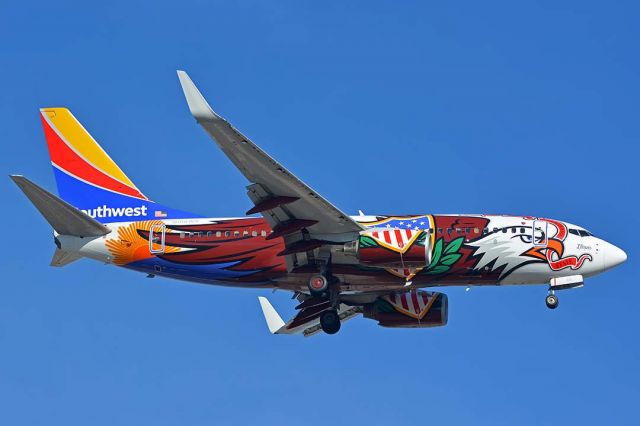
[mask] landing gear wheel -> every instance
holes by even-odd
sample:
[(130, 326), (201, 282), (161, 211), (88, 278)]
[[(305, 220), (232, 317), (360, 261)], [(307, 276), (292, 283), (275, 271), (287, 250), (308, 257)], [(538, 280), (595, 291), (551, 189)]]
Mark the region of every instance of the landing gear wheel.
[(546, 305), (549, 309), (556, 309), (558, 305), (559, 302), (557, 296), (554, 294), (548, 294), (545, 299)]
[(328, 309), (323, 312), (320, 316), (320, 324), (323, 331), (327, 334), (334, 334), (339, 331), (341, 326), (341, 322), (338, 314), (336, 310), (332, 309)]
[(310, 278), (308, 283), (308, 287), (312, 294), (318, 295), (328, 290), (329, 284), (329, 280), (323, 275), (315, 275)]

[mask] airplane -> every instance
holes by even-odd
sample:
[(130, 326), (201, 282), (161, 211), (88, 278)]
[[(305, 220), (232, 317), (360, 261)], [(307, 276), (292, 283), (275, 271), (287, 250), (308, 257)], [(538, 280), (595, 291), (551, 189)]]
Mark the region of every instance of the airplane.
[(211, 108), (186, 72), (177, 71), (190, 113), (250, 183), (246, 188), (253, 206), (242, 217), (210, 218), (165, 206), (148, 199), (66, 108), (41, 108), (40, 115), (58, 190), (58, 197), (20, 175), (10, 176), (53, 228), (55, 251), (50, 265), (61, 268), (83, 257), (145, 273), (149, 277), (164, 277), (205, 284), (290, 291), (298, 303), (295, 316), (286, 323), (265, 297), (258, 297), (269, 331), (273, 334), (294, 334), (310, 336), (320, 332), (336, 334), (343, 322), (358, 316), (377, 321), (379, 326), (395, 328), (423, 328), (445, 326), (448, 320), (448, 300), (446, 294), (433, 291), (433, 287), (547, 284), (546, 306), (554, 310), (558, 305), (557, 291), (583, 286), (584, 280), (626, 262), (626, 252), (577, 225), (558, 220), (534, 216), (464, 214), (368, 215), (346, 215), (260, 148)]

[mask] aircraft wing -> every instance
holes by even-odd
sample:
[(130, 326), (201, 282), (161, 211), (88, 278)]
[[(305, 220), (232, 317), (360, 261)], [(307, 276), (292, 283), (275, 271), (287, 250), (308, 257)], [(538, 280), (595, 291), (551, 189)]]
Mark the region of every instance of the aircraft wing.
[[(264, 297), (259, 297), (259, 301), (269, 330), (273, 334), (303, 334), (305, 338), (311, 336), (321, 331), (320, 320), (320, 314), (325, 310), (330, 308), (330, 302), (325, 299), (312, 297), (305, 300), (295, 308), (299, 311), (292, 319), (285, 323), (268, 300)], [(361, 309), (357, 307), (340, 304), (337, 310), (342, 323), (349, 320), (361, 313)]]
[(254, 205), (246, 214), (262, 213), (274, 231), (268, 238), (284, 237), (286, 248), (281, 255), (309, 252), (329, 242), (346, 242), (354, 239), (363, 227), (337, 208), (271, 157), (219, 115), (213, 111), (185, 71), (178, 71), (179, 79), (191, 113), (233, 163), (251, 183), (247, 188), (248, 194)]

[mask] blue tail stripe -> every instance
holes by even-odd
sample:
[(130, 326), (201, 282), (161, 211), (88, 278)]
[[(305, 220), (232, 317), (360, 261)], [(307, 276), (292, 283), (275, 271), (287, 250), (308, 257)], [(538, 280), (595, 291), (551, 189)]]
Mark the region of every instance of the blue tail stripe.
[(54, 172), (60, 197), (69, 203), (83, 211), (102, 223), (145, 220), (166, 219), (198, 218), (202, 216), (187, 212), (170, 208), (148, 200), (139, 199), (105, 190), (86, 183), (54, 167)]

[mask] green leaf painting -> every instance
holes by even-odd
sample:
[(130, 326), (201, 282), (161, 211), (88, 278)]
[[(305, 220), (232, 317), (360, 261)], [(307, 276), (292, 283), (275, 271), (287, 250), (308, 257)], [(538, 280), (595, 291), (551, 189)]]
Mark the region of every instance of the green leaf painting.
[(444, 252), (444, 254), (457, 253), (458, 251), (461, 247), (464, 240), (464, 237), (460, 237), (450, 242), (447, 246)]
[(443, 239), (441, 238), (442, 239), (438, 239), (434, 246), (432, 257), (431, 265), (434, 265), (438, 263), (442, 254), (443, 244)]
[(372, 238), (364, 235), (360, 237), (359, 242), (359, 246), (362, 248), (366, 248), (377, 247), (378, 245), (376, 241)]
[(462, 257), (462, 253), (458, 253), (464, 241), (464, 237), (460, 237), (452, 241), (445, 245), (444, 240), (441, 238), (437, 240), (433, 248), (431, 264), (423, 272), (423, 273), (435, 275), (436, 274), (440, 274), (448, 272), (455, 263)]

